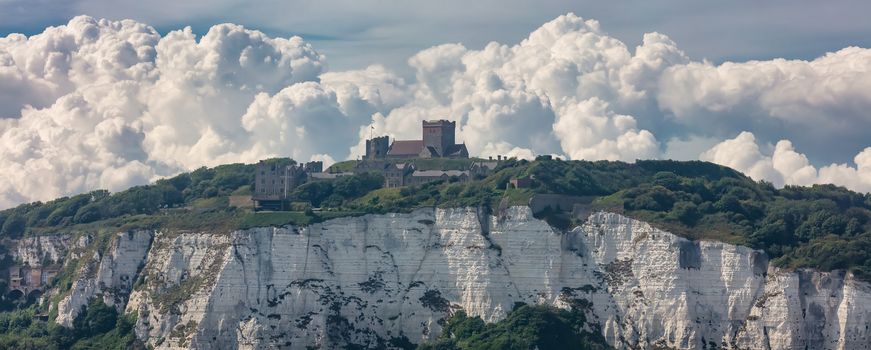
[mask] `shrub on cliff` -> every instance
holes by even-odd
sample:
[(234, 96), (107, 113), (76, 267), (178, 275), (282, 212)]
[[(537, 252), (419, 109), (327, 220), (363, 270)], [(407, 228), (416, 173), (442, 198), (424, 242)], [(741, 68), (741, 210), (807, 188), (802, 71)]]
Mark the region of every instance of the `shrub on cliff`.
[(611, 349), (601, 336), (583, 331), (586, 320), (582, 311), (569, 311), (541, 305), (535, 306), (523, 305), (509, 313), (506, 318), (498, 322), (486, 324), (478, 317), (468, 317), (465, 312), (459, 311), (447, 320), (440, 338), (433, 343), (420, 345), (417, 349), (460, 349), (464, 350), (503, 349)]

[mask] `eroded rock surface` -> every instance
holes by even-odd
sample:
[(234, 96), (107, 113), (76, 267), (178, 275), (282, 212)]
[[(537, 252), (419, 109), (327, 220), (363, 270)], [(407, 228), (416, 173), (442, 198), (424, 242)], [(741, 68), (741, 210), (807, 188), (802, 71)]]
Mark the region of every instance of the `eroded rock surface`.
[(652, 348), (660, 346), (688, 349), (711, 347), (762, 349), (868, 349), (871, 345), (871, 286), (844, 273), (786, 272), (769, 266), (765, 254), (745, 247), (707, 241), (693, 242), (656, 229), (647, 224), (612, 213), (593, 213), (583, 225), (563, 233), (532, 217), (529, 207), (513, 207), (495, 216), (482, 216), (474, 209), (422, 209), (409, 214), (372, 215), (337, 219), (303, 228), (260, 228), (230, 233), (154, 233), (119, 234), (109, 255), (93, 258), (97, 270), (85, 270), (62, 305), (58, 321), (68, 325), (78, 308), (97, 295), (138, 315), (137, 335), (156, 348), (339, 348), (351, 343), (371, 347), (404, 338), (416, 343), (435, 338), (441, 331), (440, 323), (457, 307), (492, 322), (504, 317), (517, 302), (551, 304), (560, 307), (583, 307), (610, 343), (620, 348)]

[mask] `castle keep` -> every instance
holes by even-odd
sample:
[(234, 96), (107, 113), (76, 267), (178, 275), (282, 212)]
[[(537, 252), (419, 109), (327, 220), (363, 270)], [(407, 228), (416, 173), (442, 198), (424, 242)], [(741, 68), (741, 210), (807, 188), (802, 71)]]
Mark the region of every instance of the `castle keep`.
[(391, 144), (388, 136), (374, 137), (366, 140), (365, 156), (352, 169), (324, 171), (322, 162), (311, 162), (298, 165), (290, 160), (280, 159), (265, 160), (258, 163), (254, 189), (252, 197), (255, 203), (255, 210), (288, 210), (293, 190), (304, 183), (320, 181), (331, 181), (341, 177), (371, 172), (381, 173), (384, 177), (384, 188), (391, 188), (423, 184), (429, 182), (452, 179), (462, 182), (468, 181), (473, 178), (487, 176), (495, 169), (498, 162), (470, 160), (459, 168), (436, 168), (424, 166), (419, 168), (415, 163), (416, 158), (419, 163), (426, 159), (443, 158), (470, 158), (465, 144), (456, 144), (456, 122), (446, 120), (422, 121), (422, 140), (395, 140)]
[(455, 144), (456, 122), (446, 120), (422, 121), (422, 140), (395, 140), (391, 145), (387, 136), (377, 137), (366, 141), (366, 154), (363, 159), (372, 160), (376, 159), (419, 158), (468, 158), (469, 154), (465, 144)]

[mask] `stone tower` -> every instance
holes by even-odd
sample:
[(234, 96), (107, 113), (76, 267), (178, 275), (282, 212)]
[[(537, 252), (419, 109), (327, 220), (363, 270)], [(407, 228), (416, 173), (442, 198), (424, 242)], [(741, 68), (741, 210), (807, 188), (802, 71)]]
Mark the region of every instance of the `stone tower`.
[(435, 121), (422, 121), (423, 143), (424, 147), (431, 147), (437, 152), (437, 156), (441, 157), (445, 155), (445, 151), (454, 146), (455, 142), (455, 128), (456, 124), (454, 121), (442, 120)]
[(388, 152), (390, 143), (389, 142), (389, 136), (382, 136), (366, 140), (366, 153), (364, 159), (370, 160), (379, 159), (385, 158)]

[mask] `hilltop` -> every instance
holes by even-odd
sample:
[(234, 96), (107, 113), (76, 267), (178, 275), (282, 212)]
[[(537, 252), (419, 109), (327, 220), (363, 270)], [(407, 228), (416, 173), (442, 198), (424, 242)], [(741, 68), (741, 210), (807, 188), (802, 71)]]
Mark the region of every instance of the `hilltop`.
[[(42, 273), (50, 273), (45, 288), (53, 291), (46, 305), (36, 306), (34, 298), (1, 298), (0, 310), (18, 310), (0, 314), (0, 345), (15, 346), (34, 341), (52, 344), (107, 346), (138, 344), (131, 327), (138, 322), (130, 314), (120, 315), (96, 298), (72, 321), (75, 331), (40, 319), (56, 319), (61, 299), (84, 291), (75, 286), (97, 273), (94, 261), (111, 258), (111, 244), (126, 236), (144, 249), (155, 231), (165, 233), (153, 249), (159, 252), (186, 236), (217, 240), (216, 250), (227, 245), (226, 240), (239, 238), (239, 229), (294, 225), (290, 230), (341, 217), (395, 213), (411, 217), (422, 208), (473, 208), (472, 215), (491, 214), (498, 218), (515, 206), (529, 206), (534, 217), (545, 220), (560, 235), (571, 235), (569, 228), (591, 225), (584, 222), (591, 212), (602, 210), (629, 217), (692, 240), (720, 241), (765, 250), (774, 266), (785, 269), (812, 268), (823, 271), (850, 270), (857, 278), (871, 281), (871, 196), (830, 185), (776, 188), (769, 183), (759, 182), (729, 168), (706, 162), (640, 161), (633, 163), (601, 161), (566, 161), (544, 157), (531, 161), (511, 159), (500, 161), (490, 175), (463, 180), (454, 177), (413, 186), (384, 189), (384, 177), (377, 170), (299, 185), (288, 195), (292, 200), (290, 211), (254, 212), (249, 204), (257, 165), (233, 164), (204, 168), (115, 193), (102, 190), (45, 202), (29, 203), (0, 212), (0, 247), (5, 252), (0, 269), (33, 268)], [(463, 313), (446, 320), (448, 329), (462, 336), (455, 339), (440, 337), (432, 346), (458, 346), (465, 349), (512, 340), (534, 345), (547, 340), (548, 329), (558, 327), (558, 337), (607, 347), (597, 333), (577, 332), (586, 303), (580, 301), (568, 312), (550, 308), (518, 308), (503, 321), (487, 325), (478, 317), (466, 318)], [(34, 268), (12, 260), (10, 252), (27, 238), (63, 236), (66, 243), (87, 237), (85, 247), (63, 249), (83, 249), (72, 262), (50, 267), (59, 261), (44, 261)], [(211, 275), (181, 280), (167, 289), (159, 286), (162, 280), (147, 276), (120, 284), (152, 292), (158, 305), (177, 305), (202, 284), (211, 283)], [(465, 167), (476, 159), (411, 160), (428, 167)], [(421, 302), (442, 305), (444, 299), (423, 296)], [(519, 338), (513, 330), (528, 319), (530, 323)], [(11, 295), (12, 284), (2, 282), (3, 296)], [(407, 339), (398, 338), (398, 347), (413, 348)], [(379, 282), (361, 284), (365, 290), (376, 290)], [(90, 333), (79, 330), (99, 323), (99, 330)], [(503, 248), (490, 241), (497, 260)], [(431, 226), (432, 219), (405, 220)], [(614, 274), (621, 267), (608, 265), (605, 272)], [(588, 293), (599, 287), (575, 286)], [(292, 159), (274, 159), (269, 162), (294, 163)], [(34, 330), (21, 336), (23, 328)], [(482, 235), (488, 234), (481, 222)], [(572, 295), (572, 289), (561, 293)]]
[[(516, 160), (502, 161), (490, 176), (463, 182), (448, 180), (398, 188), (383, 188), (383, 179), (379, 173), (373, 172), (339, 178), (334, 181), (307, 183), (293, 190), (294, 211), (255, 213), (248, 208), (232, 205), (230, 198), (250, 195), (254, 179), (254, 164), (232, 164), (200, 169), (112, 194), (103, 190), (46, 202), (29, 203), (0, 212), (0, 237), (16, 239), (26, 236), (64, 232), (95, 232), (139, 228), (188, 230), (221, 229), (228, 232), (240, 228), (287, 224), (304, 225), (333, 218), (371, 213), (407, 212), (420, 207), (479, 207), (492, 212), (511, 205), (528, 205), (531, 198), (540, 194), (555, 194), (580, 197), (585, 210), (607, 210), (639, 219), (688, 238), (716, 240), (765, 250), (782, 267), (810, 267), (822, 270), (850, 269), (862, 276), (871, 276), (871, 196), (831, 185), (776, 188), (768, 183), (755, 181), (729, 168), (701, 161), (682, 162), (653, 160), (630, 163), (603, 161), (567, 161), (542, 158), (534, 161)], [(580, 219), (566, 210), (541, 210), (535, 214), (546, 219), (554, 226), (568, 228)], [(528, 179), (528, 185), (516, 188), (510, 185), (511, 179)], [(449, 166), (463, 160), (437, 159), (443, 163), (429, 166)], [(351, 163), (345, 162), (333, 166), (339, 168)]]

